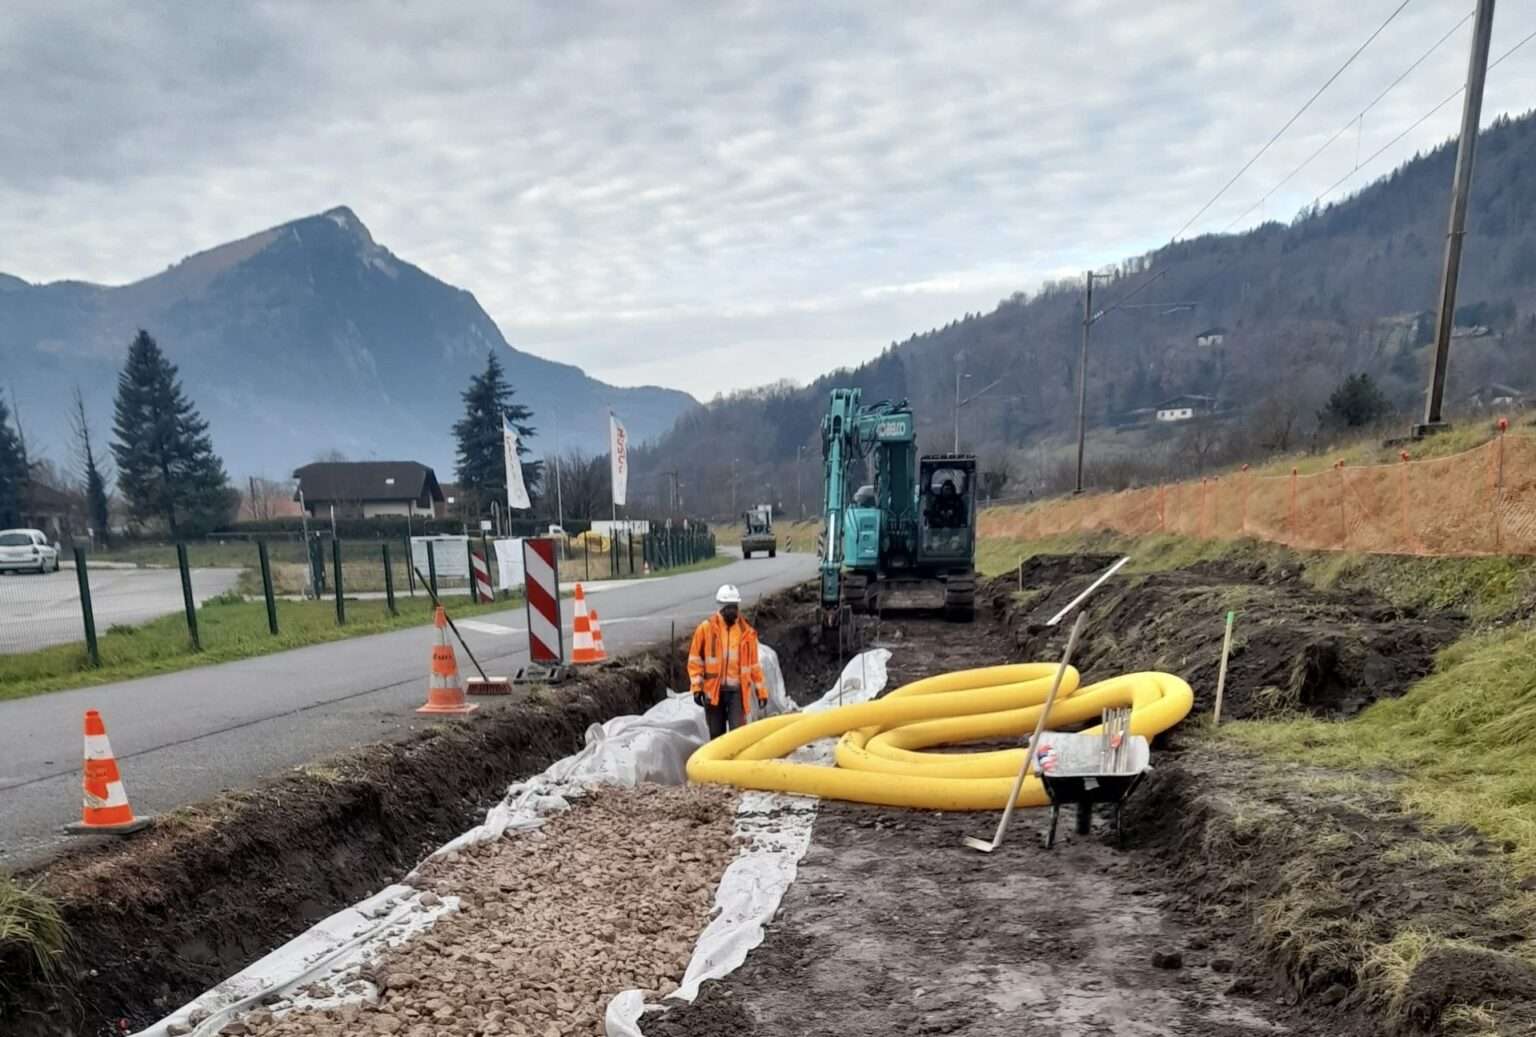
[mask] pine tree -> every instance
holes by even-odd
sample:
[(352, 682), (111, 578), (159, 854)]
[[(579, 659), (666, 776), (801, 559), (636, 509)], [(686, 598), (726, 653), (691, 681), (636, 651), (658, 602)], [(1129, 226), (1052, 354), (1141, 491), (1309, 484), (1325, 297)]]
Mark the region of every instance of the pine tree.
[(72, 423), (79, 454), (80, 476), (85, 492), (88, 519), (101, 545), (110, 546), (110, 520), (106, 478), (97, 462), (91, 440), (91, 435), (82, 394), (77, 384), (74, 390), (75, 412)]
[(1392, 405), (1368, 374), (1358, 373), (1348, 376), (1331, 394), (1326, 406), (1318, 415), (1320, 423), (1326, 427), (1335, 429), (1367, 426), (1392, 414)]
[(221, 459), (213, 451), (207, 424), (184, 394), (174, 365), (167, 360), (153, 338), (141, 329), (129, 348), (127, 362), (119, 376), (112, 449), (119, 471), (119, 487), (135, 519), (163, 519), (172, 538), (206, 532), (229, 520), (238, 497), (230, 487)]
[(0, 528), (18, 526), (22, 520), (23, 497), (28, 479), (28, 468), (20, 436), (12, 427), (10, 412), (4, 400), (0, 396)]
[[(506, 495), (502, 419), (504, 415), (519, 436), (519, 459), (529, 454), (527, 441), (536, 431), (529, 423), (533, 414), (527, 407), (512, 401), (514, 391), (506, 382), (503, 368), (493, 352), (489, 352), (484, 372), (472, 377), (469, 387), (462, 395), (465, 405), (465, 417), (454, 425), (453, 432), (458, 444), (456, 477), (477, 514), (487, 514), (492, 501), (505, 501)], [(523, 477), (531, 498), (535, 501), (542, 474), (542, 461), (522, 461)]]

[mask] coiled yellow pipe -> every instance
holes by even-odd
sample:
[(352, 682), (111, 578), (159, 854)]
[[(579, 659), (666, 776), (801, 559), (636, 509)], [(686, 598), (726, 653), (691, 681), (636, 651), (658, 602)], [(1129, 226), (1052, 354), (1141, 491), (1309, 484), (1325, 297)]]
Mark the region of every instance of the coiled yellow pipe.
[[(693, 781), (899, 807), (938, 810), (990, 810), (1003, 808), (1024, 758), (1024, 749), (970, 753), (924, 752), (929, 747), (1022, 737), (1032, 732), (1054, 676), (1056, 665), (1040, 663), (989, 667), (938, 675), (908, 684), (881, 699), (813, 713), (768, 718), (742, 727), (704, 745), (688, 760), (687, 775)], [(1048, 725), (1057, 729), (1076, 726), (1099, 716), (1106, 707), (1131, 707), (1131, 733), (1149, 737), (1173, 727), (1189, 713), (1194, 699), (1188, 684), (1174, 675), (1152, 672), (1129, 674), (1080, 688), (1077, 670), (1067, 668)], [(793, 763), (780, 759), (801, 746), (825, 737), (839, 737), (835, 768)], [(1021, 789), (1018, 806), (1041, 806), (1048, 801), (1041, 783), (1033, 777)]]

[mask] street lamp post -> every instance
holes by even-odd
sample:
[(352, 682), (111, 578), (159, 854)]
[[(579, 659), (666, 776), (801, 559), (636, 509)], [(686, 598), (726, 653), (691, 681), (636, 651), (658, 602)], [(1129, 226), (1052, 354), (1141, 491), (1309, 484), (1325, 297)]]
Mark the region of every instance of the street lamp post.
[(805, 519), (805, 513), (803, 491), (803, 460), (804, 444), (797, 446), (796, 457), (796, 484), (797, 508), (801, 519)]

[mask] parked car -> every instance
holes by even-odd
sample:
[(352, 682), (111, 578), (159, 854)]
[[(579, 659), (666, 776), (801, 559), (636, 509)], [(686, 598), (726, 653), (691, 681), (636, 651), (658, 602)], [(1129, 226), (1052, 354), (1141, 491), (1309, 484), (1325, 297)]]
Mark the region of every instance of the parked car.
[(34, 529), (13, 529), (0, 531), (0, 572), (30, 570), (38, 573), (57, 572), (60, 566), (58, 545), (50, 544), (44, 532)]

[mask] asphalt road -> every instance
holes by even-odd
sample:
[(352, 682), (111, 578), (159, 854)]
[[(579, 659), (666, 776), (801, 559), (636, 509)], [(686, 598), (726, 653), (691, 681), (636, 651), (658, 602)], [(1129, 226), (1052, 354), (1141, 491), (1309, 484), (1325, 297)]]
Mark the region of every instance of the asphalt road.
[[(83, 641), (84, 635), (77, 576), (72, 567), (48, 574), (8, 573), (0, 577), (0, 652), (17, 652), (50, 645)], [(134, 625), (184, 609), (178, 570), (90, 567), (92, 606), (98, 633), (105, 633), (112, 625)], [(233, 588), (240, 574), (238, 569), (193, 569), (192, 574), (194, 596), (198, 603)]]
[[(430, 625), (153, 677), (0, 703), (0, 870), (15, 870), (44, 861), (66, 842), (58, 827), (80, 817), (81, 719), (85, 709), (101, 709), (132, 805), (138, 813), (162, 812), (359, 744), (403, 736), (433, 722), (412, 712), (424, 701), (432, 635)], [(719, 568), (609, 587), (592, 594), (610, 655), (665, 639), (674, 620), (680, 635), (714, 608), (712, 595), (719, 583), (736, 582), (748, 602), (813, 577), (816, 559), (810, 554), (783, 554), (775, 559), (740, 560)], [(475, 616), (460, 629), (487, 671), (509, 673), (527, 659), (524, 612), (520, 609)], [(568, 630), (571, 603), (563, 602)], [(470, 668), (460, 651), (461, 672)]]

